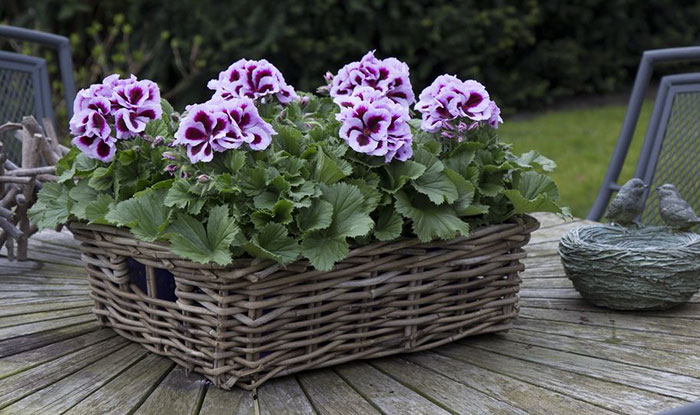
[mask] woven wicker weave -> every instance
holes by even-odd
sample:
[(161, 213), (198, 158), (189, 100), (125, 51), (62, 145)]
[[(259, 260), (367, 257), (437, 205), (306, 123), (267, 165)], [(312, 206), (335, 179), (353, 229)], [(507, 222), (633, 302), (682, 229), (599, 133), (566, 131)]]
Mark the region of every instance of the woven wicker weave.
[(533, 218), (525, 216), (508, 223), (481, 228), (464, 237), (426, 244), (414, 239), (379, 242), (355, 249), (330, 272), (315, 271), (303, 260), (284, 268), (272, 262), (252, 259), (240, 260), (227, 267), (197, 264), (179, 259), (163, 244), (137, 241), (127, 230), (73, 222), (69, 227), (82, 245), (95, 312), (103, 325), (110, 327), (125, 338), (138, 342), (151, 351), (168, 357), (189, 370), (203, 374), (217, 386), (226, 389), (236, 385), (246, 389), (256, 388), (268, 379), (308, 369), (328, 366), (350, 361), (432, 348), (470, 335), (507, 330), (518, 311), (519, 271), (525, 269), (519, 260), (526, 256), (522, 248), (539, 225)]

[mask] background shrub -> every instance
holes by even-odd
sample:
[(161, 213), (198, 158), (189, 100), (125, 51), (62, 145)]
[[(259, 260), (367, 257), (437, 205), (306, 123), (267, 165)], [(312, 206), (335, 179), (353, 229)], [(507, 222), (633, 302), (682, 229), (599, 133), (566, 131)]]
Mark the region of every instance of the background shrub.
[[(299, 89), (310, 90), (322, 84), (324, 71), (335, 71), (345, 63), (358, 59), (368, 50), (377, 48), (379, 57), (395, 56), (409, 63), (416, 93), (429, 84), (436, 75), (446, 72), (481, 80), (498, 102), (508, 110), (529, 109), (557, 98), (588, 93), (610, 92), (622, 88), (633, 77), (641, 51), (651, 48), (691, 45), (700, 39), (700, 3), (695, 1), (587, 0), (564, 2), (558, 0), (478, 1), (322, 0), (290, 1), (268, 0), (245, 1), (101, 0), (3, 0), (0, 4), (0, 22), (67, 35), (72, 39), (78, 86), (85, 86), (112, 72), (131, 73), (156, 80), (177, 108), (209, 97), (204, 83), (240, 57), (266, 58), (280, 68), (289, 82)], [(10, 48), (22, 47), (11, 43)]]

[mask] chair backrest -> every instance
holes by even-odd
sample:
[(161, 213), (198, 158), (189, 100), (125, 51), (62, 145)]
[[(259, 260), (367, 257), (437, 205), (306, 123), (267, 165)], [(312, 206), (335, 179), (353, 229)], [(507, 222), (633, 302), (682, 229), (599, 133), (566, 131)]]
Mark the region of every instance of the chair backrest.
[(74, 81), (72, 60), (69, 40), (63, 36), (22, 28), (4, 25), (0, 25), (0, 38), (6, 38), (36, 43), (50, 48), (54, 49), (58, 56), (58, 60), (64, 92), (66, 109), (69, 119), (72, 115), (72, 106), (76, 93)]
[(642, 150), (638, 162), (635, 175), (651, 185), (641, 219), (642, 223), (656, 225), (663, 224), (658, 212), (658, 195), (653, 189), (666, 183), (673, 183), (680, 193), (696, 211), (700, 213), (700, 72), (667, 76), (662, 78)]
[[(53, 121), (54, 117), (51, 100), (49, 80), (46, 61), (43, 59), (10, 52), (0, 51), (0, 124), (9, 121), (17, 122), (21, 121), (23, 116), (32, 115), (38, 120), (48, 118)], [(9, 159), (16, 164), (20, 164), (22, 155), (21, 144), (10, 131), (0, 137), (4, 145), (4, 149)]]
[[(700, 84), (693, 74), (665, 76), (660, 87), (652, 116), (634, 176), (642, 179), (649, 183), (669, 182), (677, 185), (682, 195), (691, 199), (698, 194), (697, 189), (693, 192), (687, 184), (691, 185), (698, 180), (698, 176), (692, 177), (693, 169), (691, 165), (700, 163), (700, 151), (696, 134), (700, 133), (700, 120), (697, 116), (700, 111), (700, 97), (695, 94), (694, 84)], [(645, 94), (650, 82), (655, 65), (666, 62), (700, 61), (700, 46), (647, 51), (643, 53), (620, 134), (606, 174), (595, 201), (587, 217), (590, 220), (601, 220), (613, 192), (619, 190), (618, 180), (639, 118)], [(652, 188), (651, 196), (642, 216), (643, 223), (659, 224), (655, 194)]]

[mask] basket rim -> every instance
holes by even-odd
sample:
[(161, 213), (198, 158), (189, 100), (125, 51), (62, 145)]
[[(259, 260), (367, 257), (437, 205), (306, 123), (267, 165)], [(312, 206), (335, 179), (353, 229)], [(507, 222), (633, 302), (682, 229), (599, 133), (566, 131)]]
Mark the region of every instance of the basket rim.
[[(99, 238), (103, 239), (110, 238), (116, 244), (145, 249), (154, 253), (153, 258), (169, 262), (176, 266), (213, 270), (229, 270), (233, 268), (256, 266), (263, 268), (272, 266), (285, 267), (272, 260), (249, 257), (234, 258), (232, 263), (227, 265), (221, 265), (213, 263), (199, 263), (182, 258), (171, 251), (168, 243), (160, 241), (149, 242), (138, 240), (127, 228), (101, 224), (92, 224), (79, 220), (72, 220), (67, 223), (67, 226), (75, 236), (76, 232), (91, 232), (99, 234)], [(432, 248), (478, 240), (484, 238), (490, 238), (494, 234), (500, 234), (506, 232), (513, 234), (529, 234), (540, 228), (540, 222), (533, 216), (526, 214), (521, 214), (512, 217), (501, 223), (484, 225), (476, 228), (467, 236), (459, 236), (449, 240), (435, 240), (423, 243), (416, 237), (402, 237), (387, 241), (375, 241), (370, 244), (352, 247), (345, 259), (372, 251), (378, 254), (403, 248)], [(295, 265), (306, 265), (307, 261), (301, 258), (286, 267), (288, 268)]]

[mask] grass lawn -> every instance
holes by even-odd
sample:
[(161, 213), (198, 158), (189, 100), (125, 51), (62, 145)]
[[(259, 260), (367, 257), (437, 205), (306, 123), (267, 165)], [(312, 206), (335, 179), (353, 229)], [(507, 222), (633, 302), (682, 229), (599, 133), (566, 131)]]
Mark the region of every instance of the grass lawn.
[[(585, 217), (593, 202), (604, 176), (620, 131), (627, 105), (615, 105), (607, 104), (591, 108), (548, 111), (526, 119), (505, 122), (499, 129), (500, 137), (506, 142), (512, 143), (514, 152), (519, 154), (534, 148), (557, 163), (557, 170), (553, 176), (560, 189), (562, 202), (570, 207), (574, 216)], [(647, 100), (643, 108), (633, 142), (622, 173), (621, 182), (632, 176), (651, 112), (652, 103)]]

